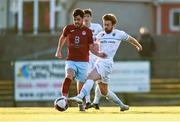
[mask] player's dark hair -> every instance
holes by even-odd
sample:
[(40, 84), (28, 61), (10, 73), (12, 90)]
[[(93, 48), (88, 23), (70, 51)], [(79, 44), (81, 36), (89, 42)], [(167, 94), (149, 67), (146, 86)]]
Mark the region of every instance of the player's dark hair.
[(73, 13), (73, 17), (79, 16), (83, 18), (84, 17), (84, 13), (82, 9), (78, 8), (76, 9), (74, 9)]
[(114, 26), (117, 22), (117, 19), (115, 15), (110, 13), (111, 14), (105, 14), (102, 18), (102, 20), (107, 21), (107, 20), (111, 21)]
[(90, 14), (88, 15), (92, 16), (92, 11), (89, 7), (89, 9), (84, 9), (83, 12), (84, 10), (84, 14)]

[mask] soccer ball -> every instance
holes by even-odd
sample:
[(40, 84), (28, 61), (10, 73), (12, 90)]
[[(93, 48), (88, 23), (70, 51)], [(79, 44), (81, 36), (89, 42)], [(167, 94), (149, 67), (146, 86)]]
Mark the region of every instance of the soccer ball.
[(57, 110), (62, 112), (63, 111), (67, 110), (68, 107), (67, 98), (63, 96), (62, 96), (58, 98), (54, 101), (54, 106), (56, 110), (57, 108)]

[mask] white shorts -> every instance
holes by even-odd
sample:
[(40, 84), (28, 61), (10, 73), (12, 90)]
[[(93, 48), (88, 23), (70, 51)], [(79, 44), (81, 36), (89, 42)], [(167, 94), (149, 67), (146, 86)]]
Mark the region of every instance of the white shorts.
[(108, 84), (108, 83), (110, 80), (110, 75), (112, 72), (113, 61), (109, 59), (99, 59), (101, 60), (98, 59), (95, 65), (95, 67), (98, 73), (101, 77), (102, 80), (99, 82), (102, 82), (106, 84)]

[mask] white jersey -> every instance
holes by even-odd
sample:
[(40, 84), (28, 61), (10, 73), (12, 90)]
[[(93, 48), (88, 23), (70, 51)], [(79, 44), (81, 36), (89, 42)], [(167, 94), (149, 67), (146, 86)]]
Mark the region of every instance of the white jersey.
[(91, 23), (89, 29), (91, 29), (93, 34), (93, 38), (95, 42), (95, 37), (96, 37), (98, 33), (102, 31), (102, 26), (99, 24), (95, 23)]
[(118, 48), (122, 40), (123, 41), (127, 41), (129, 37), (129, 35), (123, 31), (121, 31), (116, 29), (115, 28), (112, 32), (107, 34), (105, 31), (101, 31), (96, 37), (96, 39), (100, 41), (100, 51), (104, 52), (106, 54), (107, 54), (106, 60), (107, 59), (111, 59), (112, 61)]

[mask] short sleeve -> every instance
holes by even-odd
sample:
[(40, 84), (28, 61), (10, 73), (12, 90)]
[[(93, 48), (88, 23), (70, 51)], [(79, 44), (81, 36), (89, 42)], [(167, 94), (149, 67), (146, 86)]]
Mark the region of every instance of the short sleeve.
[(128, 41), (129, 36), (126, 32), (122, 31), (121, 32), (121, 37), (122, 41)]
[(67, 36), (69, 32), (68, 26), (65, 26), (63, 29), (63, 36), (67, 37)]

